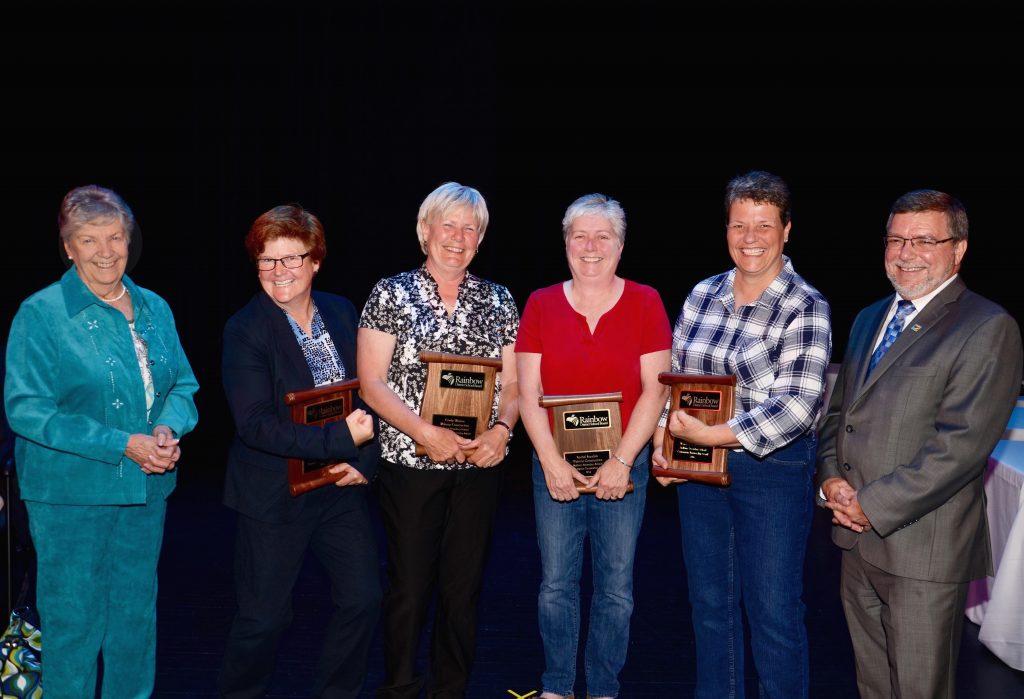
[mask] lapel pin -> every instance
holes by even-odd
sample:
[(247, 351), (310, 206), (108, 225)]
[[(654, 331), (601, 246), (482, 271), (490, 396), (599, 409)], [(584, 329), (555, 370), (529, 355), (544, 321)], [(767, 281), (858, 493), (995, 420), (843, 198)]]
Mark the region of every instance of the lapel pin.
[(921, 325), (915, 323), (912, 327), (911, 325), (911, 330), (916, 333), (922, 329)]

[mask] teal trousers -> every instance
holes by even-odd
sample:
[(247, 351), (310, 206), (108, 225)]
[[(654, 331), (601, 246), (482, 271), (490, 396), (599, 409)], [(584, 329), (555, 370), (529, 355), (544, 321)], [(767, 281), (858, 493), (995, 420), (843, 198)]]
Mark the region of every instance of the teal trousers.
[(43, 683), (47, 699), (82, 699), (96, 696), (98, 657), (103, 656), (102, 698), (107, 699), (144, 699), (152, 696), (155, 674), (157, 572), (167, 503), (162, 498), (144, 505), (58, 505), (27, 501), (30, 531), (37, 554), (37, 604), (41, 622)]

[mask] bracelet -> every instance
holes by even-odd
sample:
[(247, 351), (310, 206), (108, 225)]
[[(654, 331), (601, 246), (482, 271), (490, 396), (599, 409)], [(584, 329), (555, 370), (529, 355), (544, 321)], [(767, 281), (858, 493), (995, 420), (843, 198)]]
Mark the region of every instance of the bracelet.
[(631, 470), (633, 469), (633, 465), (628, 463), (624, 460), (616, 453), (612, 453), (612, 458), (613, 458)]
[(512, 435), (512, 431), (510, 426), (505, 421), (501, 420), (496, 420), (493, 424), (493, 426), (499, 426), (499, 425), (503, 427), (507, 430), (508, 434), (508, 439), (510, 439)]

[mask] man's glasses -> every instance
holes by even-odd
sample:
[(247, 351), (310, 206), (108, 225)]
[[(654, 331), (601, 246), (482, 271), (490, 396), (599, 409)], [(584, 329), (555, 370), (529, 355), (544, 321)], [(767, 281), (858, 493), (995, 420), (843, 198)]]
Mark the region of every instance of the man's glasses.
[(912, 249), (919, 250), (924, 252), (933, 250), (937, 245), (955, 240), (951, 237), (938, 240), (926, 237), (908, 238), (897, 236), (886, 236), (883, 240), (885, 248), (892, 251), (902, 250), (905, 243), (909, 243)]
[(305, 258), (312, 253), (308, 252), (297, 255), (291, 255), (280, 258), (256, 258), (256, 264), (259, 271), (271, 271), (275, 269), (277, 263), (280, 262), (282, 266), (289, 269), (293, 269), (301, 267)]

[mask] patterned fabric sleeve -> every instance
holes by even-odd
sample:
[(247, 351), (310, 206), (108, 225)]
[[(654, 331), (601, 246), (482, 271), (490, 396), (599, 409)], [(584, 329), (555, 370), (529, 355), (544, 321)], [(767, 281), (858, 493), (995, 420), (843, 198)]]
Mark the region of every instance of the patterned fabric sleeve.
[[(387, 377), (388, 385), (414, 412), (419, 412), (426, 383), (427, 366), (419, 360), (421, 351), (438, 352), (500, 359), (503, 347), (514, 344), (518, 326), (518, 310), (508, 289), (468, 273), (460, 285), (456, 307), (452, 312), (446, 309), (437, 291), (436, 281), (422, 268), (382, 280), (375, 286), (364, 306), (359, 327), (385, 332), (396, 339)], [(473, 468), (472, 464), (434, 464), (426, 457), (416, 457), (413, 439), (382, 419), (379, 439), (384, 459), (417, 469), (452, 469)], [(501, 386), (499, 376), (490, 420), (496, 419)]]
[(831, 328), (829, 307), (821, 296), (812, 296), (793, 316), (786, 327), (777, 361), (778, 369), (767, 399), (751, 409), (734, 417), (729, 423), (743, 447), (755, 455), (763, 456), (787, 444), (801, 435), (811, 426), (819, 409), (825, 386), (825, 375), (831, 352)]
[(517, 306), (509, 290), (505, 287), (499, 286), (501, 298), (499, 302), (503, 313), (503, 333), (504, 339), (503, 346), (514, 346), (516, 341), (520, 319)]
[(396, 292), (399, 288), (392, 283), (392, 279), (382, 279), (374, 287), (363, 308), (359, 322), (359, 327), (377, 330), (396, 336), (400, 334), (399, 318), (398, 314), (392, 312), (396, 304)]

